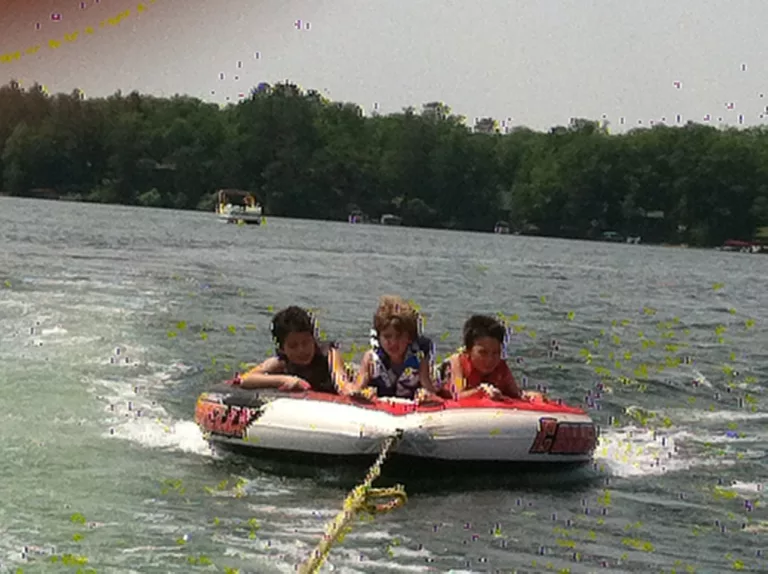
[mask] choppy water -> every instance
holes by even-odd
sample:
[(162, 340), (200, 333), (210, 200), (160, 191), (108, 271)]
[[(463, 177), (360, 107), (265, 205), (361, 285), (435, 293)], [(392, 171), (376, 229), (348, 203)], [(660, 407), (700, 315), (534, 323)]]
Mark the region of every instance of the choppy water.
[(578, 484), (442, 490), (414, 492), (405, 508), (359, 526), (333, 551), (327, 571), (354, 572), (679, 572), (766, 571), (768, 517), (765, 510), (768, 329), (768, 258), (740, 254), (277, 219), (260, 228), (222, 225), (212, 214), (0, 198), (0, 521), (0, 570), (32, 572), (76, 571), (50, 559), (70, 554), (98, 572), (192, 572), (197, 571), (292, 572), (319, 539), (324, 524), (338, 509), (346, 491), (326, 480), (273, 476), (236, 459), (213, 456), (191, 420), (196, 396), (243, 361), (259, 361), (270, 350), (267, 328), (273, 310), (292, 303), (318, 308), (322, 329), (347, 345), (364, 343), (378, 295), (391, 292), (414, 298), (428, 315), (427, 330), (445, 354), (458, 344), (461, 323), (472, 312), (515, 314), (519, 332), (510, 349), (530, 386), (546, 385), (552, 394), (582, 405), (591, 392), (590, 411), (603, 428), (593, 479)]

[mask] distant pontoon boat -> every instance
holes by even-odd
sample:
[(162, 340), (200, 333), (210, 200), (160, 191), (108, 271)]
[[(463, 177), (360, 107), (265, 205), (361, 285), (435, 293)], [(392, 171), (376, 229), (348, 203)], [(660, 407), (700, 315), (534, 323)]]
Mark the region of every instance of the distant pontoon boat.
[(221, 220), (230, 223), (235, 223), (254, 224), (258, 225), (262, 223), (262, 207), (250, 192), (228, 189), (223, 189), (218, 191), (218, 197), (216, 205), (216, 213)]
[(402, 218), (396, 215), (390, 214), (385, 214), (381, 216), (380, 221), (381, 224), (384, 225), (398, 226), (402, 224)]
[(508, 221), (499, 220), (501, 221), (497, 221), (494, 227), (494, 233), (499, 234), (510, 234), (510, 227)]

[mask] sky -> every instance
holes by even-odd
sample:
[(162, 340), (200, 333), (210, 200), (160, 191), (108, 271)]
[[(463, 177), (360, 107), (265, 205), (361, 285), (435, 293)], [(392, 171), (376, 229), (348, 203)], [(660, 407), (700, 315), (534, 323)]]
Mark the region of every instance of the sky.
[(609, 121), (613, 133), (658, 122), (676, 126), (690, 120), (715, 125), (754, 126), (768, 120), (768, 36), (762, 30), (768, 20), (768, 1), (759, 0), (145, 0), (0, 0), (0, 84), (17, 78), (25, 87), (36, 81), (53, 93), (82, 89), (88, 98), (135, 90), (160, 96), (186, 94), (217, 103), (235, 102), (260, 82), (276, 83), (287, 80), (334, 100), (358, 103), (367, 114), (375, 109), (385, 114), (439, 100), (473, 124), (476, 117), (494, 117), (506, 128), (524, 126), (543, 131), (577, 117)]

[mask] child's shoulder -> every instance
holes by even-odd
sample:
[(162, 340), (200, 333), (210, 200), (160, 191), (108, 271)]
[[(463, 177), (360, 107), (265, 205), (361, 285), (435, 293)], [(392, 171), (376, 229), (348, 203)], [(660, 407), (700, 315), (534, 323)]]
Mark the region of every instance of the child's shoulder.
[(460, 370), (461, 366), (459, 360), (461, 353), (457, 351), (443, 358), (438, 367), (438, 371), (441, 375), (441, 377), (446, 376), (453, 371), (454, 366), (457, 366)]
[(340, 343), (335, 340), (328, 340), (326, 341), (317, 341), (317, 348), (322, 352), (328, 353), (331, 350), (340, 350)]
[(435, 348), (434, 341), (430, 337), (423, 335), (419, 335), (414, 342), (419, 351), (423, 352), (427, 356), (433, 356)]
[(440, 360), (440, 364), (443, 365), (452, 364), (458, 362), (462, 354), (461, 350), (449, 354), (445, 356)]
[(506, 359), (502, 359), (499, 363), (495, 370), (496, 376), (502, 379), (510, 379), (514, 380), (514, 376), (510, 367)]

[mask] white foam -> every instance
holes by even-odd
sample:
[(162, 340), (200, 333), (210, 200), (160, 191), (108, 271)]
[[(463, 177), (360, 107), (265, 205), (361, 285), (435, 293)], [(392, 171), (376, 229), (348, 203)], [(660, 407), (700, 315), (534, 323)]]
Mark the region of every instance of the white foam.
[(22, 310), (22, 315), (25, 315), (29, 312), (31, 305), (30, 303), (24, 302), (14, 299), (2, 299), (0, 302), (0, 308), (18, 308)]
[(178, 549), (178, 545), (169, 546), (142, 546), (130, 548), (122, 549), (120, 553), (127, 554), (133, 554), (141, 552), (141, 553), (157, 551), (174, 551)]
[(733, 481), (730, 488), (739, 492), (747, 493), (752, 494), (757, 494), (760, 496), (764, 495), (766, 483), (764, 482), (749, 482)]
[(669, 472), (684, 470), (693, 465), (695, 461), (683, 459), (677, 452), (675, 441), (671, 436), (643, 428), (631, 427), (626, 427), (618, 430), (604, 430), (598, 442), (594, 458), (598, 466), (607, 466), (613, 475), (622, 477), (663, 475)]
[(684, 430), (677, 432), (674, 436), (678, 441), (689, 440), (700, 443), (719, 444), (765, 442), (768, 437), (768, 433), (756, 433), (748, 434), (736, 429), (733, 430), (723, 431), (717, 433), (697, 431), (690, 431)]
[[(435, 568), (425, 565), (403, 564), (399, 564), (391, 560), (372, 560), (360, 559), (362, 553), (358, 552), (355, 556), (354, 552), (346, 551), (344, 556), (335, 558), (335, 562), (345, 566), (339, 571), (345, 573), (359, 573), (364, 574), (369, 572), (373, 569), (381, 569), (387, 571), (414, 572), (435, 572)], [(477, 574), (477, 571), (451, 569), (449, 574)], [(398, 547), (392, 547), (393, 557), (398, 555)], [(352, 563), (359, 564), (361, 569), (352, 568)], [(333, 562), (328, 561), (330, 566), (334, 566)], [(418, 554), (417, 557), (421, 557), (424, 555)]]
[(291, 507), (257, 504), (249, 504), (248, 506), (256, 515), (281, 515), (293, 518), (308, 518), (317, 519), (318, 521), (330, 519), (338, 513), (338, 509), (332, 509), (320, 510), (303, 507)]
[[(245, 481), (242, 485), (242, 489), (246, 492), (249, 498), (263, 497), (262, 498), (294, 494), (295, 490), (279, 487), (277, 483), (267, 480), (247, 480), (242, 477), (238, 478)], [(230, 488), (223, 491), (214, 490), (213, 496), (235, 496), (237, 492), (235, 488)]]
[(694, 368), (691, 368), (692, 372), (694, 375), (694, 379), (699, 385), (704, 386), (711, 389), (713, 386), (712, 384), (701, 372)]
[(745, 410), (717, 410), (713, 411), (703, 410), (681, 409), (668, 409), (666, 412), (672, 421), (676, 423), (694, 423), (704, 421), (718, 421), (761, 420), (768, 419), (768, 413), (762, 412), (752, 412)]
[(732, 383), (732, 387), (736, 389), (746, 391), (751, 394), (762, 393), (766, 390), (764, 386), (753, 382), (738, 381)]
[(41, 335), (45, 336), (54, 335), (63, 335), (68, 333), (68, 330), (64, 328), (59, 325), (57, 325), (52, 328), (42, 329)]
[[(215, 455), (199, 428), (194, 422), (185, 420), (175, 421), (164, 408), (147, 395), (147, 390), (164, 386), (180, 374), (195, 369), (182, 363), (177, 362), (166, 366), (147, 376), (138, 377), (132, 381), (96, 380), (96, 384), (108, 390), (104, 398), (108, 404), (104, 407), (110, 416), (108, 420), (110, 427), (103, 432), (103, 437), (129, 440), (150, 448), (168, 449), (214, 457)], [(123, 346), (116, 358), (125, 359)]]
[[(323, 571), (350, 573), (362, 573), (369, 572), (373, 568), (385, 568), (389, 571), (414, 572), (422, 572), (435, 571), (429, 565), (399, 564), (393, 560), (399, 557), (411, 560), (418, 558), (422, 559), (435, 556), (426, 549), (414, 550), (401, 544), (388, 546), (391, 553), (389, 558), (374, 560), (366, 558), (366, 548), (352, 549), (341, 547), (337, 548), (323, 567)], [(269, 541), (269, 547), (263, 539), (258, 544), (263, 548), (281, 553), (283, 559), (288, 557), (294, 563), (304, 561), (314, 548), (322, 532), (319, 528), (312, 533), (308, 533), (303, 529), (294, 529), (293, 533), (286, 532), (276, 533)], [(389, 533), (380, 533), (375, 539), (374, 548), (379, 549), (382, 541), (392, 541), (394, 537)], [(296, 567), (291, 564), (274, 564), (279, 567), (289, 566), (291, 572)], [(354, 532), (347, 536), (352, 537)]]
[[(295, 539), (295, 533), (282, 532), (269, 535), (260, 530), (257, 538), (245, 541), (235, 534), (216, 533), (212, 537), (212, 541), (226, 546), (223, 553), (224, 557), (233, 557), (250, 564), (263, 563), (267, 560), (271, 566), (281, 572), (290, 573), (296, 573), (295, 564), (304, 560), (311, 550), (309, 544), (303, 544)], [(327, 566), (322, 569), (327, 571)], [(259, 552), (253, 552), (258, 548)], [(255, 571), (264, 571), (259, 569)]]
[(137, 418), (115, 429), (113, 433), (109, 432), (103, 433), (103, 436), (130, 440), (151, 448), (159, 448), (175, 450), (208, 456), (213, 456), (213, 452), (196, 424), (191, 421), (180, 421), (167, 424), (161, 421)]
[(0, 552), (4, 555), (0, 561), (0, 568), (7, 567), (9, 572), (17, 570), (9, 566), (14, 565), (20, 568), (28, 564), (28, 560), (38, 557), (44, 557), (49, 556), (54, 553), (55, 549), (53, 546), (37, 546), (29, 544), (29, 541), (24, 541), (7, 529), (0, 530)]

